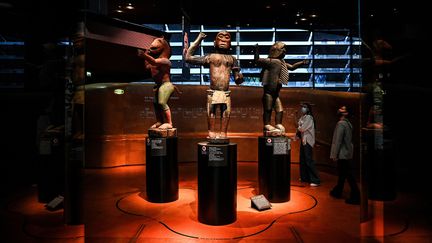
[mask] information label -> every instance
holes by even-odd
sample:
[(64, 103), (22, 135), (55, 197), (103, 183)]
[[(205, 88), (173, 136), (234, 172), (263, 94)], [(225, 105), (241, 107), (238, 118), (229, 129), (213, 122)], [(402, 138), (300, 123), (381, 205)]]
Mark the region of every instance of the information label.
[(227, 166), (227, 147), (225, 146), (217, 147), (219, 146), (209, 146), (207, 147), (208, 151), (208, 166), (216, 167)]
[(290, 148), (289, 144), (289, 140), (287, 138), (283, 137), (281, 138), (274, 138), (273, 141), (273, 155), (284, 155), (288, 154)]
[(266, 138), (265, 143), (266, 146), (273, 146), (273, 139), (269, 138)]
[(251, 197), (251, 203), (253, 208), (255, 208), (260, 211), (263, 210), (272, 208), (271, 207), (271, 203), (266, 199), (264, 195), (260, 194), (262, 195), (259, 195)]
[(151, 151), (151, 156), (166, 156), (167, 152), (166, 151), (166, 139), (160, 138), (151, 138), (149, 139)]

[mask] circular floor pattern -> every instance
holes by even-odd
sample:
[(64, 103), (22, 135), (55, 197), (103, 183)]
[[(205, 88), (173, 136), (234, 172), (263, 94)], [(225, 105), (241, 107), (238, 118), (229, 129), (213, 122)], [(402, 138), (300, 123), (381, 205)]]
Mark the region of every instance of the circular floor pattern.
[(246, 188), (237, 191), (237, 219), (234, 223), (222, 226), (213, 226), (200, 223), (197, 219), (197, 191), (189, 189), (179, 189), (179, 200), (168, 203), (153, 203), (149, 202), (143, 198), (143, 193), (133, 193), (121, 198), (117, 202), (117, 206), (120, 211), (128, 214), (152, 218), (173, 232), (187, 237), (201, 239), (212, 239), (216, 240), (225, 239), (238, 239), (258, 234), (268, 229), (280, 218), (287, 215), (306, 211), (311, 209), (317, 205), (316, 199), (311, 195), (295, 190), (291, 190), (291, 201), (283, 203), (272, 203), (272, 207), (270, 210), (260, 211), (251, 208), (251, 202), (250, 197), (254, 196), (253, 192), (254, 188)]

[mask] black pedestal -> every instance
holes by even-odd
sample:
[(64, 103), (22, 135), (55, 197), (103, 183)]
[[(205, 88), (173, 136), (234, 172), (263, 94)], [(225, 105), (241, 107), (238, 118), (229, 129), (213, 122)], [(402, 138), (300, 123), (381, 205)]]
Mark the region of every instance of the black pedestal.
[(199, 222), (210, 225), (225, 225), (236, 221), (237, 191), (237, 144), (232, 143), (226, 144), (211, 144), (207, 142), (198, 143), (198, 218)]
[(83, 206), (83, 180), (84, 176), (83, 161), (83, 148), (82, 141), (80, 146), (75, 146), (68, 142), (67, 148), (66, 171), (65, 191), (64, 200), (64, 220), (66, 224), (71, 225), (77, 225), (84, 224)]
[(65, 169), (65, 154), (64, 133), (55, 131), (45, 131), (40, 139), (39, 158), (37, 170), (38, 178), (38, 202), (47, 203), (60, 195), (64, 195)]
[(178, 199), (178, 172), (177, 149), (177, 137), (157, 138), (152, 138), (150, 137), (146, 139), (146, 182), (147, 200), (151, 202), (161, 203), (174, 201)]
[(363, 137), (363, 157), (362, 170), (364, 175), (362, 180), (365, 185), (361, 185), (367, 187), (368, 199), (374, 200), (389, 201), (396, 199), (397, 195), (395, 185), (395, 165), (393, 156), (391, 139), (388, 139), (385, 132), (381, 129), (363, 129), (362, 133)]
[(259, 193), (262, 194), (271, 202), (277, 203), (282, 202), (286, 202), (290, 200), (290, 140), (286, 137), (266, 137), (260, 136), (258, 144), (259, 145), (258, 156), (259, 189)]

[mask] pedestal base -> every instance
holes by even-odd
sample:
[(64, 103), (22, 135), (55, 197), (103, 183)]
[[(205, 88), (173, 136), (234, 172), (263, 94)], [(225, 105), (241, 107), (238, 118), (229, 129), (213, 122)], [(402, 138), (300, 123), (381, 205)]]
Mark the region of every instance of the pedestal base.
[(275, 130), (271, 131), (264, 131), (263, 134), (264, 137), (276, 137), (285, 136), (285, 133), (280, 130)]
[(67, 151), (66, 168), (65, 172), (66, 178), (65, 183), (64, 206), (64, 220), (67, 225), (77, 225), (84, 224), (84, 213), (83, 186), (84, 176), (83, 163), (82, 146), (67, 144), (66, 147)]
[(147, 200), (151, 202), (161, 203), (174, 201), (178, 199), (178, 173), (177, 150), (177, 137), (158, 138), (150, 137), (146, 139), (146, 182)]
[(229, 144), (229, 138), (209, 138), (208, 136), (207, 141), (210, 144)]
[(44, 131), (40, 138), (39, 156), (37, 167), (38, 201), (44, 203), (48, 203), (59, 195), (64, 195), (65, 153), (64, 133), (53, 129)]
[(259, 193), (264, 195), (269, 201), (275, 203), (286, 202), (290, 200), (290, 139), (282, 136), (283, 137), (259, 137), (258, 146), (259, 146), (258, 153), (258, 162), (259, 184)]
[(198, 144), (198, 221), (205, 224), (212, 225), (223, 225), (232, 223), (236, 221), (237, 195), (237, 144), (232, 143), (226, 144), (211, 144), (207, 142), (202, 142)]
[(176, 137), (177, 135), (177, 130), (176, 128), (166, 129), (152, 128), (148, 130), (148, 136), (151, 137), (155, 138), (162, 137)]

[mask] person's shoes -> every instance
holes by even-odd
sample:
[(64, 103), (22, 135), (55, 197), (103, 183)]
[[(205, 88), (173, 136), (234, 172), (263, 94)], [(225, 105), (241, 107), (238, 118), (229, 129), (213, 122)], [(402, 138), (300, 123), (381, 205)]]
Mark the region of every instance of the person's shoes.
[(345, 203), (355, 205), (359, 205), (360, 203), (360, 198), (355, 197), (351, 197), (347, 199), (346, 198)]
[(337, 191), (333, 189), (334, 190), (332, 190), (329, 192), (330, 196), (331, 196), (338, 199), (342, 198), (342, 193)]
[(311, 188), (312, 187), (316, 187), (320, 186), (320, 184), (314, 183), (310, 183)]

